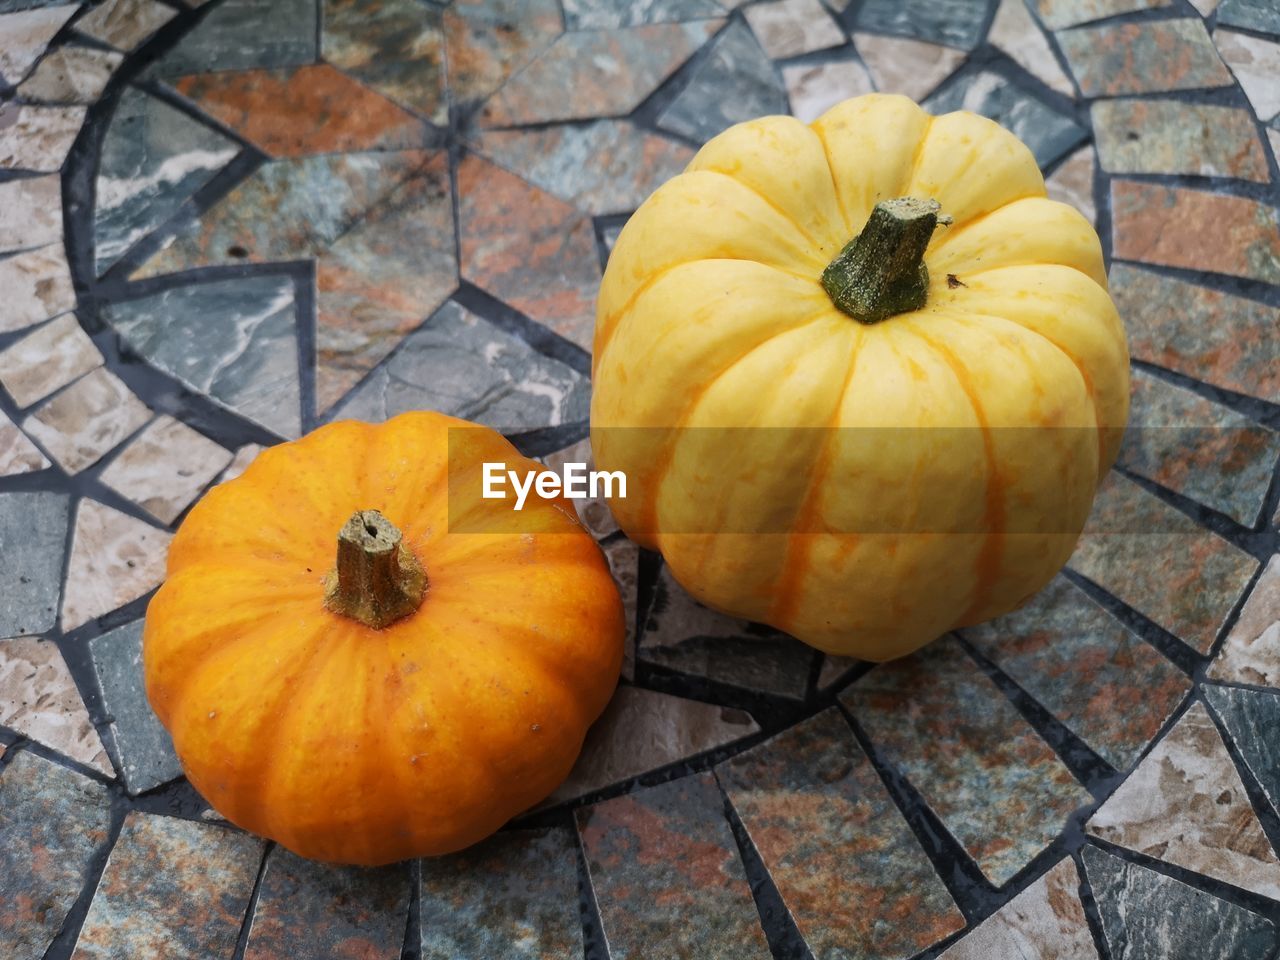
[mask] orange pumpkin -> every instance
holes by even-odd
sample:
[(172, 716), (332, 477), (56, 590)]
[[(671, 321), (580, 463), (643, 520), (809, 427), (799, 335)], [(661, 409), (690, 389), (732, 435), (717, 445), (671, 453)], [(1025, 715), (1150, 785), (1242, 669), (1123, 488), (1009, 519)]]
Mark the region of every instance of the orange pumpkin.
[(168, 579), (148, 606), (144, 638), (145, 689), (194, 787), (228, 820), (312, 859), (368, 865), (449, 852), (471, 845), (550, 794), (570, 771), (588, 728), (611, 697), (620, 669), (624, 629), (621, 603), (603, 556), (567, 501), (530, 498), (520, 514), (507, 501), (481, 500), (480, 464), (499, 460), (515, 470), (538, 470), (497, 433), (441, 415), (413, 412), (377, 426), (343, 421), (262, 453), (241, 477), (214, 488), (191, 512), (169, 548)]

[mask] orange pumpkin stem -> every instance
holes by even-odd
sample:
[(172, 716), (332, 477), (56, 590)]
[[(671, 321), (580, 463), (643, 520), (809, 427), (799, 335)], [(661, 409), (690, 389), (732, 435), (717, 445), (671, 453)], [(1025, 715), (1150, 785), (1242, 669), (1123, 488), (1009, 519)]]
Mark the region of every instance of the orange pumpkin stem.
[(380, 629), (415, 612), (422, 603), (427, 583), (426, 574), (419, 560), (403, 542), (401, 531), (376, 510), (365, 510), (354, 513), (339, 533), (336, 566), (325, 579), (325, 608), (375, 629)]

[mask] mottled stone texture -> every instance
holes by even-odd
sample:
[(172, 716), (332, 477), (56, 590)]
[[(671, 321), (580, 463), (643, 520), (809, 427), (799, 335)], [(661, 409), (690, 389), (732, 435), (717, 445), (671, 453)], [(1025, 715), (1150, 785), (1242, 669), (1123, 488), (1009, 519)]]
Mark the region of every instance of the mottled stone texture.
[(50, 462), (26, 436), (6, 417), (0, 414), (0, 476), (10, 476), (39, 471), (50, 466)]
[(93, 465), (151, 419), (151, 412), (120, 379), (100, 366), (48, 400), (23, 421), (23, 429), (44, 447), (55, 461), (69, 474), (78, 473)]
[(20, 96), (32, 102), (59, 104), (91, 104), (99, 98), (111, 77), (123, 61), (123, 55), (112, 51), (77, 45), (63, 45), (48, 54), (19, 89)]
[(1262, 121), (1269, 121), (1280, 112), (1280, 86), (1275, 79), (1280, 72), (1280, 44), (1237, 31), (1216, 29), (1213, 34), (1213, 40), (1220, 54), (1231, 70)]
[(0, 83), (18, 84), (44, 51), (48, 44), (78, 8), (73, 3), (40, 9), (15, 12), (0, 12)]
[(158, 586), (164, 575), (166, 550), (172, 535), (94, 500), (82, 499), (77, 509), (74, 539), (67, 570), (67, 582), (62, 604), (61, 625), (64, 631), (72, 630), (88, 621), (118, 608)]
[(1197, 18), (1167, 20), (1153, 20), (1075, 29), (1058, 33), (1058, 40), (1084, 96), (1091, 97), (1227, 86), (1234, 81), (1222, 62), (1203, 23)]
[(579, 914), (577, 852), (571, 831), (554, 826), (538, 830), (502, 832), (459, 854), (422, 861), (421, 902), (422, 960), (485, 960), (500, 956), (509, 960), (579, 960), (583, 951), (581, 922)]
[(1269, 183), (1270, 177), (1266, 156), (1251, 113), (1243, 109), (1170, 100), (1124, 99), (1099, 100), (1092, 105), (1091, 112), (1102, 168), (1112, 173), (1177, 174), (1228, 177)]
[(156, 418), (123, 449), (99, 475), (101, 482), (135, 503), (163, 523), (172, 524), (231, 460), (232, 453), (198, 432), (167, 415)]
[(1029, 14), (1026, 0), (1000, 0), (988, 34), (988, 42), (1008, 55), (1021, 66), (1053, 89), (1068, 96), (1074, 96), (1074, 87), (1055, 57), (1044, 34)]
[(0, 301), (0, 334), (16, 331), (74, 308), (76, 301), (68, 264), (61, 243), (54, 243), (42, 247), (14, 254), (0, 260), (0, 288), (6, 292), (5, 300)]
[(54, 243), (62, 238), (61, 181), (57, 174), (38, 177), (24, 178), (0, 183), (0, 251), (6, 252), (43, 246)]
[(66, 546), (70, 501), (68, 495), (51, 492), (16, 492), (0, 494), (0, 542), (3, 561), (0, 565), (0, 638), (40, 633), (52, 628), (56, 620), (62, 569)]
[(1086, 145), (1067, 157), (1045, 180), (1046, 193), (1050, 199), (1069, 204), (1081, 212), (1091, 224), (1096, 222), (1096, 208), (1094, 196), (1094, 178), (1096, 162), (1096, 155), (1093, 146)]
[(808, 124), (843, 100), (872, 92), (873, 84), (867, 69), (855, 60), (847, 59), (842, 61), (784, 66), (781, 72), (794, 117)]
[(769, 0), (769, 2), (754, 4), (744, 10), (746, 20), (768, 56), (774, 59), (784, 59), (844, 44), (844, 35), (819, 0)]
[(1209, 671), (1209, 676), (1215, 679), (1275, 687), (1280, 687), (1280, 553), (1271, 558), (1255, 585)]
[(499, 88), (507, 78), (524, 67), (552, 42), (562, 31), (562, 17), (558, 0), (455, 0), (444, 12), (444, 21), (449, 89), (454, 102), (468, 106), (481, 100)]
[(915, 38), (971, 50), (980, 42), (987, 6), (986, 0), (868, 0), (860, 8), (857, 23), (859, 29)]
[(916, 40), (883, 36), (878, 34), (858, 33), (853, 36), (856, 49), (871, 74), (877, 91), (883, 93), (899, 93), (918, 101), (922, 100), (956, 69), (964, 59), (964, 52), (947, 47)]
[(1275, 35), (1280, 34), (1280, 12), (1271, 0), (1224, 0), (1218, 10), (1218, 24), (1236, 26), (1268, 33)]
[(158, 75), (169, 77), (208, 71), (290, 66), (313, 62), (317, 55), (317, 5), (315, 0), (227, 0), (217, 5), (152, 68)]
[(23, 750), (14, 757), (0, 775), (0, 904), (0, 950), (8, 960), (40, 960), (88, 879), (90, 860), (108, 837), (110, 796), (104, 786)]
[(718, 777), (815, 960), (833, 960), (853, 956), (874, 960), (895, 960), (915, 954), (963, 927), (965, 922), (837, 708), (829, 709), (717, 767)]
[(177, 11), (154, 0), (106, 0), (75, 22), (75, 26), (78, 31), (103, 43), (121, 50), (129, 51), (138, 46), (175, 16)]
[(1280, 726), (1280, 699), (1274, 693), (1207, 684), (1202, 688), (1205, 698), (1218, 716), (1252, 776), (1261, 787), (1273, 809), (1280, 813), (1280, 748), (1276, 741), (1275, 732)]
[(563, 0), (566, 30), (612, 28), (643, 24), (717, 17), (738, 4), (734, 0), (725, 0), (724, 4), (711, 0)]
[(0, 353), (0, 384), (20, 407), (27, 407), (73, 381), (89, 371), (103, 364), (103, 356), (81, 327), (73, 314), (64, 314), (35, 330)]
[(579, 809), (576, 818), (611, 960), (641, 960), (652, 956), (702, 958), (709, 960), (767, 960), (771, 957), (733, 835), (724, 816), (724, 802), (712, 773), (692, 776)]
[(1052, 30), (1056, 30), (1129, 12), (1170, 6), (1174, 0), (1031, 0), (1045, 26)]
[(87, 110), (83, 107), (76, 107), (17, 105), (0, 105), (0, 111), (4, 122), (0, 123), (0, 170), (14, 169), (41, 172), (57, 172), (61, 167), (82, 125)]

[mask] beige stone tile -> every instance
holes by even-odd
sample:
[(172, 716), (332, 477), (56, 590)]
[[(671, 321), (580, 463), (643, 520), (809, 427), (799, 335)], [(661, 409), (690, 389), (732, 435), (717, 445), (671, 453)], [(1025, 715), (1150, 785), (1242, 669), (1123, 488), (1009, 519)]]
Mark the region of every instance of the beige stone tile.
[(1220, 54), (1234, 75), (1262, 121), (1267, 122), (1280, 113), (1280, 44), (1237, 31), (1216, 29), (1213, 34), (1213, 40)]
[(0, 353), (0, 383), (19, 407), (27, 407), (105, 363), (103, 356), (72, 314), (67, 313), (35, 330)]
[(858, 32), (854, 37), (855, 47), (866, 65), (879, 92), (903, 94), (917, 101), (922, 100), (956, 69), (966, 56), (962, 51), (923, 41)]
[(22, 11), (0, 14), (0, 79), (10, 84), (19, 83), (69, 18), (76, 12), (79, 4), (72, 3), (56, 6), (48, 6)]
[(91, 104), (97, 101), (111, 77), (123, 61), (123, 55), (117, 52), (76, 45), (64, 45), (49, 53), (19, 89), (19, 95), (30, 102), (65, 105)]
[(61, 178), (56, 174), (46, 176), (17, 179), (0, 184), (0, 252), (40, 247), (62, 240), (63, 231), (61, 196)]
[(782, 59), (840, 45), (846, 40), (843, 33), (819, 0), (775, 0), (746, 7), (744, 13), (749, 25), (766, 54), (773, 59)]
[(170, 534), (91, 499), (84, 499), (79, 502), (61, 612), (61, 626), (64, 631), (70, 631), (143, 595), (158, 585), (163, 579)]
[(24, 420), (23, 426), (27, 433), (43, 446), (62, 468), (73, 474), (91, 466), (146, 423), (152, 414), (121, 380), (100, 366), (47, 401)]
[(1208, 670), (1208, 676), (1216, 680), (1280, 687), (1280, 554), (1273, 556), (1263, 571), (1243, 607), (1237, 620), (1226, 638), (1217, 658)]
[(76, 303), (73, 285), (64, 251), (61, 243), (52, 243), (45, 246), (19, 253), (0, 260), (0, 290), (4, 294), (0, 301), (0, 332), (10, 332), (23, 329), (41, 321), (73, 309)]
[(834, 62), (792, 65), (782, 68), (782, 78), (788, 93), (793, 115), (802, 122), (811, 122), (827, 110), (844, 100), (872, 92), (873, 84), (865, 66), (852, 59)]
[(171, 524), (232, 460), (230, 451), (171, 417), (161, 415), (135, 437), (101, 473), (100, 478), (105, 485), (131, 500), (165, 524)]
[(30, 170), (36, 172), (55, 172), (59, 171), (83, 123), (86, 111), (86, 107), (41, 106), (21, 105), (11, 101), (0, 105), (0, 169)]
[(50, 467), (50, 462), (13, 422), (0, 413), (0, 476), (9, 476), (38, 471)]
[(120, 50), (129, 51), (133, 49), (176, 15), (176, 11), (152, 0), (106, 0), (75, 23), (78, 31)]
[(1067, 157), (1052, 174), (1047, 177), (1045, 183), (1048, 196), (1052, 199), (1069, 204), (1077, 209), (1092, 223), (1096, 223), (1096, 207), (1094, 199), (1095, 154), (1092, 145), (1086, 145)]
[(1023, 0), (1001, 0), (988, 35), (988, 41), (1049, 87), (1068, 96), (1074, 96), (1075, 88), (1054, 55), (1044, 34), (1033, 20)]
[(255, 442), (243, 446), (236, 450), (232, 459), (218, 479), (219, 483), (224, 483), (241, 475), (253, 461), (265, 448)]

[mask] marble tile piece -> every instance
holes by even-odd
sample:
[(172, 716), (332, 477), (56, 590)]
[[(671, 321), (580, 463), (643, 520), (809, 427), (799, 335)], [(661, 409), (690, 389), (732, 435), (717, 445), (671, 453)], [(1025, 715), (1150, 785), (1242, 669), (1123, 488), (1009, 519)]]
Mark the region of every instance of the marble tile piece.
[(61, 575), (66, 548), (71, 503), (67, 495), (50, 491), (0, 493), (0, 638), (30, 635), (44, 632), (54, 627), (61, 590)]
[(584, 376), (451, 301), (402, 342), (400, 348), (329, 414), (330, 419), (353, 418), (377, 423), (407, 410), (431, 409), (484, 424), (512, 434), (556, 425), (586, 421), (589, 409), (589, 382)]
[(820, 63), (807, 63), (781, 67), (781, 73), (794, 117), (806, 123), (811, 122), (827, 110), (844, 100), (872, 92), (873, 86), (868, 70), (855, 59)]
[(1254, 812), (1232, 760), (1205, 707), (1197, 701), (1090, 818), (1085, 827), (1089, 834), (1274, 899), (1280, 891), (1280, 863)]
[(400, 960), (409, 910), (411, 883), (407, 863), (371, 869), (321, 863), (301, 858), (278, 846), (268, 856), (244, 956), (245, 960), (295, 960), (308, 957), (352, 958), (356, 960)]
[(928, 111), (937, 114), (960, 110), (969, 110), (996, 121), (1019, 137), (1032, 151), (1041, 167), (1048, 166), (1088, 138), (1088, 131), (1069, 116), (1056, 110), (999, 74), (981, 69), (968, 69), (942, 89), (929, 96), (922, 104)]
[(1082, 213), (1091, 224), (1096, 222), (1096, 208), (1094, 196), (1094, 185), (1096, 158), (1094, 148), (1090, 145), (1085, 145), (1067, 157), (1045, 180), (1046, 192), (1050, 199), (1070, 204)]
[(114, 772), (98, 733), (90, 719), (77, 687), (56, 644), (36, 637), (17, 637), (0, 641), (0, 723), (35, 741), (108, 776), (113, 776)]
[(1262, 788), (1273, 810), (1280, 811), (1280, 754), (1276, 752), (1274, 732), (1280, 720), (1280, 698), (1269, 692), (1207, 684), (1202, 688), (1205, 698), (1219, 718), (1252, 776)]
[(147, 235), (177, 213), (180, 207), (215, 176), (239, 151), (239, 145), (208, 126), (140, 89), (129, 87), (122, 94), (102, 143), (95, 189), (94, 232), (96, 267), (100, 274), (116, 262), (136, 241)]
[(731, 21), (712, 42), (707, 55), (697, 67), (686, 86), (659, 114), (656, 122), (659, 127), (701, 143), (734, 124), (765, 115), (788, 113), (786, 94), (777, 71), (745, 24)]
[(73, 960), (201, 960), (232, 954), (256, 879), (263, 852), (263, 841), (236, 831), (168, 817), (129, 812), (107, 863), (72, 954)]
[(988, 32), (987, 41), (1010, 57), (1031, 74), (1039, 79), (1052, 89), (1072, 98), (1075, 93), (1075, 88), (1053, 53), (1044, 34), (1029, 13), (1025, 0), (1000, 0), (994, 19)]
[(152, 413), (128, 388), (122, 381), (104, 367), (99, 366), (40, 406), (23, 421), (23, 428), (67, 473), (76, 474), (94, 464), (147, 422)]
[(654, 587), (654, 597), (638, 639), (637, 660), (748, 690), (796, 700), (804, 698), (814, 651), (792, 638), (769, 627), (731, 618), (700, 605), (680, 586), (664, 564)]
[(1280, 553), (1270, 559), (1253, 588), (1208, 672), (1210, 678), (1231, 682), (1280, 687)]
[(604, 713), (589, 730), (577, 762), (567, 778), (548, 799), (552, 802), (564, 802), (708, 751), (759, 732), (760, 728), (749, 714), (743, 711), (687, 699), (623, 684), (618, 688)]
[(105, 786), (24, 750), (16, 754), (0, 775), (0, 899), (7, 907), (0, 915), (0, 951), (10, 960), (41, 960), (89, 878), (91, 860), (108, 837), (111, 799)]
[(61, 240), (63, 224), (61, 202), (61, 178), (56, 174), (44, 176), (18, 179), (0, 183), (0, 252), (41, 247)]
[[(1280, 309), (1120, 263), (1113, 263), (1109, 276), (1110, 293), (1126, 323), (1132, 356), (1240, 393), (1280, 404)], [(1187, 222), (1186, 230), (1207, 229), (1208, 223)], [(1169, 303), (1178, 303), (1178, 310), (1166, 309)]]
[(301, 434), (300, 392), (293, 281), (286, 277), (260, 276), (173, 287), (163, 292), (134, 300), (117, 301), (103, 306), (102, 316), (143, 360), (228, 409), (286, 438), (295, 439)]
[(907, 37), (950, 46), (970, 51), (980, 43), (987, 9), (987, 0), (866, 0), (858, 11), (857, 26), (859, 30)]
[(0, 83), (14, 85), (20, 83), (47, 48), (49, 43), (78, 9), (78, 3), (69, 3), (64, 5), (50, 6), (16, 12), (0, 12)]
[(581, 347), (590, 350), (594, 328), (595, 302), (600, 274), (591, 219), (569, 205), (473, 154), (464, 159), (457, 170), (458, 208), (462, 276)]
[(502, 86), (506, 79), (524, 67), (550, 45), (563, 30), (562, 16), (558, 0), (455, 0), (444, 12), (443, 24), (445, 32), (449, 90), (454, 102), (467, 106), (484, 99)]
[(732, 0), (721, 4), (714, 0), (563, 0), (566, 30), (609, 29), (646, 24), (711, 18), (722, 16), (736, 5)]
[(484, 106), (480, 115), (482, 126), (499, 127), (608, 116), (622, 116), (631, 112), (723, 25), (723, 19), (678, 23), (661, 23), (603, 31), (585, 31), (563, 34), (524, 69), (513, 76)]
[(842, 703), (852, 712), (878, 750), (904, 772), (928, 804), (992, 882), (999, 887), (1015, 875), (1057, 836), (1070, 812), (1091, 801), (1089, 794), (989, 679), (979, 671), (954, 638), (944, 637), (908, 658), (882, 664), (858, 679), (839, 696)]
[(1170, 99), (1124, 99), (1096, 100), (1090, 109), (1102, 168), (1111, 173), (1176, 174), (1235, 178), (1257, 182), (1269, 182), (1270, 174), (1264, 149), (1249, 111), (1232, 107), (1191, 103)]
[(523, 130), (479, 130), (472, 140), (478, 152), (540, 189), (592, 215), (630, 212), (635, 209), (662, 183), (683, 171), (695, 152), (687, 146), (640, 129), (628, 121), (598, 120), (582, 125), (570, 124)]
[(1097, 903), (1105, 938), (1112, 960), (1204, 960), (1209, 957), (1236, 960), (1263, 960), (1270, 955), (1276, 943), (1276, 930), (1269, 920), (1167, 876), (1087, 845), (1081, 850), (1085, 869)]
[(718, 766), (715, 772), (814, 958), (823, 960), (855, 956), (869, 960), (895, 960), (914, 955), (965, 926), (965, 921), (837, 708), (830, 708)]
[(1236, 412), (1184, 388), (1137, 369), (1131, 376), (1131, 400), (1129, 422), (1118, 462), (1127, 469), (1227, 515), (1248, 528), (1259, 523), (1266, 496), (1280, 453), (1280, 435)]
[(1215, 11), (1222, 0), (1189, 0), (1193, 7), (1200, 13), (1202, 17), (1207, 18)]
[(441, 12), (414, 0), (324, 0), (322, 10), (321, 53), (325, 60), (394, 102), (441, 126), (448, 122), (448, 106), (445, 86), (444, 37)]
[(187, 75), (212, 70), (229, 70), (294, 66), (316, 61), (318, 53), (318, 12), (315, 0), (226, 0), (213, 8), (148, 71), (166, 77)]
[(1233, 73), (1259, 117), (1265, 123), (1280, 113), (1280, 85), (1276, 79), (1280, 74), (1280, 44), (1237, 31), (1216, 29), (1212, 36), (1219, 53)]
[(1202, 21), (1197, 18), (1183, 18), (1083, 27), (1063, 31), (1056, 36), (1083, 95), (1087, 98), (1227, 86), (1233, 84), (1232, 76), (1223, 64)]
[(52, 464), (15, 424), (0, 413), (0, 477), (11, 476), (43, 470)]
[(176, 10), (153, 0), (107, 0), (93, 8), (75, 23), (76, 30), (107, 45), (126, 52), (133, 50), (175, 16)]
[(76, 513), (75, 530), (61, 612), (61, 625), (64, 632), (72, 630), (141, 596), (158, 586), (164, 577), (166, 554), (171, 534), (90, 499), (81, 499)]
[(963, 51), (919, 40), (859, 32), (853, 35), (855, 47), (870, 72), (878, 92), (902, 94), (920, 102), (945, 79), (950, 76), (965, 59)]
[[(575, 500), (574, 505), (583, 524), (599, 541), (620, 529), (608, 505), (607, 499), (602, 495), (597, 497)], [(596, 470), (589, 438), (585, 438), (570, 446), (540, 458), (551, 469), (561, 474), (566, 463), (585, 464), (588, 472)]]
[(702, 773), (578, 809), (576, 820), (609, 952), (612, 960), (635, 960), (655, 956), (704, 958), (708, 960), (768, 960), (772, 957), (733, 834), (724, 816), (724, 802), (713, 773)]
[(218, 483), (224, 483), (241, 475), (265, 447), (255, 443), (249, 443), (237, 449), (231, 462), (219, 477)]
[(0, 288), (6, 293), (0, 307), (0, 334), (23, 329), (43, 320), (75, 308), (76, 300), (72, 279), (62, 243), (56, 242), (45, 246), (14, 254), (0, 260)]
[(1047, 960), (1098, 960), (1098, 955), (1078, 893), (1080, 881), (1073, 861), (1067, 856), (961, 940), (940, 955), (938, 960), (990, 960), (1001, 957), (1043, 958)]
[(1089, 520), (1068, 565), (1140, 613), (1164, 627), (1197, 652), (1207, 654), (1217, 634), (1258, 565), (1254, 559), (1114, 471), (1101, 484)]
[(11, 101), (0, 105), (0, 170), (13, 169), (45, 173), (59, 171), (83, 123), (86, 111), (85, 107), (22, 105)]
[(1280, 11), (1271, 0), (1223, 0), (1218, 9), (1218, 24), (1253, 30), (1275, 36), (1280, 35)]
[(67, 313), (47, 323), (0, 352), (0, 384), (20, 408), (27, 407), (104, 363), (103, 356), (82, 328), (73, 314)]
[(162, 415), (151, 422), (109, 463), (98, 477), (102, 483), (133, 502), (166, 525), (171, 525), (229, 463), (233, 454), (228, 450), (172, 417)]
[(58, 47), (46, 56), (26, 81), (19, 87), (18, 95), (30, 102), (64, 105), (93, 104), (98, 100), (110, 79), (123, 61), (123, 55), (114, 51), (69, 44)]
[(622, 599), (626, 628), (624, 639), (624, 653), (621, 676), (630, 681), (634, 681), (635, 675), (639, 565), (639, 547), (625, 538), (619, 538), (601, 546)]
[(578, 865), (574, 836), (567, 828), (552, 827), (535, 830), (502, 832), (460, 853), (422, 861), (421, 898), (421, 960), (483, 960), (500, 955), (505, 960), (579, 960), (583, 953), (582, 932), (578, 903)]
[(1013, 613), (962, 631), (976, 648), (1119, 771), (1129, 769), (1191, 689), (1191, 679), (1124, 626), (1067, 579), (1059, 575), (1026, 605)]
[(1113, 219), (1113, 257), (1166, 266), (1224, 274), (1280, 284), (1280, 210), (1250, 199), (1156, 184), (1112, 179), (1111, 188)]
[(770, 58), (782, 59), (842, 45), (846, 37), (819, 0), (768, 0), (764, 3), (753, 4), (744, 10), (745, 17), (761, 46)]

